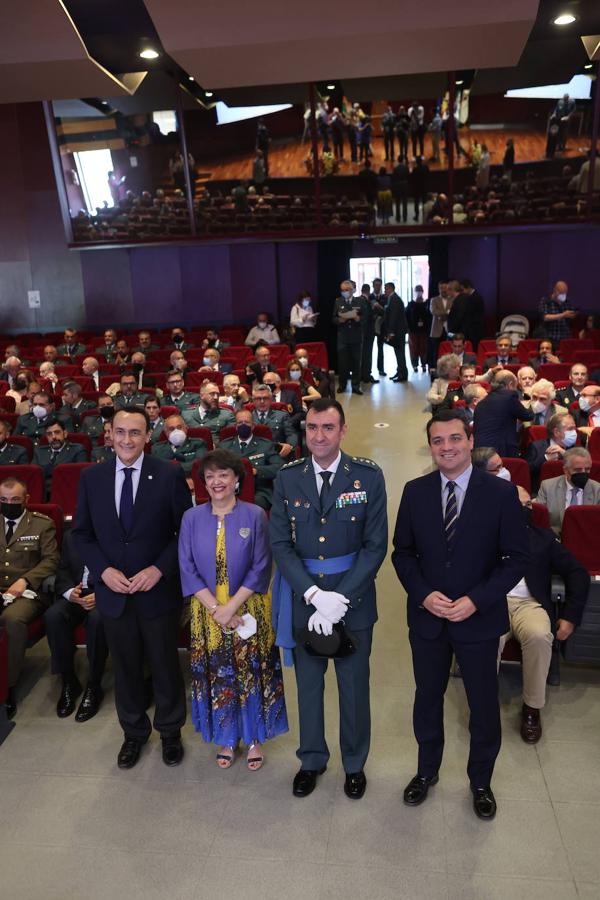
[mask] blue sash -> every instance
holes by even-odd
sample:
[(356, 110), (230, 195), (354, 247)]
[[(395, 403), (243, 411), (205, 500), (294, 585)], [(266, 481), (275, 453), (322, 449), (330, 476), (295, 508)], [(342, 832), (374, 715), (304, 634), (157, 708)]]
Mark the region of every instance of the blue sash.
[[(284, 665), (289, 666), (293, 665), (293, 656), (291, 651), (296, 645), (293, 635), (292, 612), (293, 592), (291, 587), (277, 568), (275, 575), (272, 591), (272, 623), (275, 634), (275, 644), (283, 650)], [(314, 574), (320, 573), (328, 575), (342, 573), (351, 568), (358, 554), (356, 552), (347, 555), (320, 560), (316, 559), (302, 559), (303, 564), (309, 573)]]

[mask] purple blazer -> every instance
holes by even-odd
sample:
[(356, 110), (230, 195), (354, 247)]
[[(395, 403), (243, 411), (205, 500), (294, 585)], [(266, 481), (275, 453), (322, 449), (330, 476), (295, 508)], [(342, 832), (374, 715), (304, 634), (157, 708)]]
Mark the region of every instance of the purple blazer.
[[(268, 589), (271, 574), (272, 558), (268, 534), (267, 516), (259, 506), (238, 500), (235, 507), (224, 519), (227, 563), (230, 594), (234, 595), (241, 586), (258, 593), (265, 593)], [(216, 588), (216, 541), (218, 518), (213, 514), (210, 502), (188, 510), (183, 516), (179, 537), (179, 561), (183, 595), (187, 596), (207, 587), (214, 595)]]

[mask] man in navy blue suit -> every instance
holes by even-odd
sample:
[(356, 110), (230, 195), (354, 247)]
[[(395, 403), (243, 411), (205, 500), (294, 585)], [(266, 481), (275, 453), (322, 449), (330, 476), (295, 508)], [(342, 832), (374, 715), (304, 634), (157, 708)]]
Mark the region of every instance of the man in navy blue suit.
[(144, 686), (144, 660), (151, 671), (155, 702), (154, 726), (161, 734), (163, 759), (166, 765), (177, 765), (183, 756), (180, 732), (186, 717), (186, 702), (177, 649), (178, 628), (182, 599), (178, 572), (177, 537), (182, 515), (191, 505), (190, 493), (181, 468), (145, 454), (144, 447), (150, 435), (149, 418), (143, 409), (116, 411), (113, 420), (114, 459), (84, 471), (80, 484), (74, 540), (79, 553), (94, 580), (96, 604), (103, 624), (113, 663), (116, 708), (125, 738), (117, 759), (120, 768), (132, 768), (138, 760), (142, 746), (149, 739), (152, 727), (146, 712), (146, 698)]
[(406, 591), (409, 631), (416, 688), (413, 722), (419, 749), (418, 772), (404, 791), (404, 801), (411, 806), (425, 801), (430, 785), (437, 783), (444, 745), (443, 704), (453, 654), (460, 666), (470, 711), (470, 754), (467, 768), (476, 815), (483, 819), (493, 819), (497, 805), (490, 786), (494, 765), (501, 743), (501, 733), (496, 661), (500, 636), (506, 632), (508, 619), (506, 594), (524, 575), (528, 559), (528, 537), (516, 489), (512, 484), (474, 468), (471, 463), (472, 436), (466, 423), (451, 410), (442, 410), (430, 420), (426, 428), (432, 458), (439, 470), (405, 484), (396, 524), (392, 562)]

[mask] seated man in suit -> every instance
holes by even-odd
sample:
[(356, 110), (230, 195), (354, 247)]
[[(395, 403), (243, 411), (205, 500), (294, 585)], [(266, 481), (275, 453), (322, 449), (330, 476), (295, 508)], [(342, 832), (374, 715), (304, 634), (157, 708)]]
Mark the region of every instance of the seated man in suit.
[(476, 365), (468, 363), (460, 366), (459, 375), (460, 387), (452, 390), (447, 390), (444, 402), (436, 408), (451, 408), (457, 401), (465, 399), (464, 395), (464, 391), (467, 386), (475, 383), (477, 379), (476, 376)]
[(183, 411), (192, 408), (198, 404), (199, 400), (199, 395), (190, 391), (185, 390), (184, 379), (182, 373), (178, 370), (172, 370), (167, 374), (166, 383), (166, 391), (162, 399), (162, 406), (174, 406)]
[(174, 327), (171, 332), (171, 344), (166, 345), (166, 349), (172, 348), (180, 351), (184, 353), (189, 349), (191, 349), (194, 345), (186, 340), (184, 328), (178, 327)]
[(150, 427), (150, 443), (153, 444), (159, 440), (164, 426), (164, 420), (160, 413), (160, 404), (156, 397), (149, 395), (144, 404), (144, 408), (148, 414)]
[(97, 712), (104, 696), (101, 684), (108, 652), (104, 629), (95, 606), (94, 586), (89, 571), (80, 558), (74, 546), (71, 533), (67, 531), (63, 538), (60, 561), (54, 589), (55, 601), (44, 613), (47, 637), (51, 655), (51, 673), (61, 675), (62, 687), (56, 710), (59, 718), (66, 718), (73, 713), (77, 699), (82, 692), (82, 686), (75, 672), (74, 665), (75, 650), (74, 631), (78, 625), (86, 623), (86, 646), (89, 668), (88, 682), (74, 719), (80, 723), (91, 719)]
[(48, 444), (38, 444), (34, 449), (32, 463), (40, 466), (44, 472), (46, 495), (49, 499), (53, 472), (57, 464), (87, 462), (87, 455), (83, 446), (78, 443), (72, 443), (67, 440), (68, 435), (62, 424), (56, 418), (50, 418), (46, 425), (45, 432)]
[(138, 352), (142, 352), (143, 354), (147, 354), (160, 348), (158, 344), (152, 342), (150, 331), (143, 330), (138, 333), (138, 344), (133, 349), (132, 353)]
[(589, 478), (593, 461), (588, 451), (582, 447), (573, 447), (563, 453), (564, 474), (560, 476), (541, 481), (539, 492), (536, 500), (548, 508), (550, 516), (550, 524), (555, 533), (560, 535), (565, 511), (567, 507), (574, 505), (591, 505), (600, 504), (600, 483)]
[(147, 395), (139, 391), (136, 376), (131, 372), (125, 372), (121, 375), (119, 383), (120, 389), (113, 397), (115, 406), (115, 410), (126, 409), (137, 407), (143, 408)]
[(222, 441), (220, 447), (231, 451), (249, 460), (252, 465), (255, 478), (255, 503), (267, 511), (272, 508), (273, 484), (277, 473), (284, 463), (272, 441), (254, 434), (254, 424), (252, 412), (246, 409), (242, 409), (235, 413), (236, 425), (236, 436)]
[(530, 401), (525, 401), (523, 405), (528, 406), (534, 414), (533, 420), (525, 424), (525, 428), (531, 425), (546, 425), (553, 416), (562, 413), (569, 412), (566, 408), (561, 406), (555, 402), (556, 391), (552, 382), (546, 379), (539, 379), (532, 386), (530, 392)]
[(546, 425), (547, 437), (532, 442), (528, 445), (525, 455), (530, 471), (533, 492), (537, 493), (541, 468), (544, 462), (562, 460), (566, 451), (577, 442), (577, 432), (574, 419), (568, 412), (558, 413), (550, 418)]
[(281, 388), (282, 380), (277, 372), (266, 373), (263, 377), (263, 384), (268, 385), (272, 392), (272, 398), (274, 402), (286, 404), (292, 424), (296, 431), (300, 433), (300, 423), (305, 418), (305, 414), (302, 409), (302, 403), (295, 391)]
[(582, 391), (588, 379), (588, 370), (586, 366), (580, 363), (574, 363), (571, 367), (569, 374), (569, 386), (558, 390), (556, 396), (558, 403), (569, 409), (571, 403), (577, 402)]
[(512, 353), (512, 342), (510, 334), (500, 334), (496, 340), (496, 354), (485, 359), (483, 366), (484, 372), (491, 368), (499, 365), (503, 367), (510, 364), (518, 364), (520, 359)]
[(170, 355), (169, 360), (169, 367), (167, 371), (178, 371), (185, 375), (189, 367), (189, 365), (182, 351), (178, 350), (173, 350)]
[(273, 442), (277, 445), (279, 454), (283, 458), (292, 458), (293, 450), (298, 444), (298, 436), (292, 424), (289, 414), (285, 411), (272, 409), (272, 392), (268, 385), (255, 384), (252, 393), (252, 400), (254, 407), (253, 419), (255, 423), (265, 425), (271, 429)]
[(219, 351), (220, 354), (224, 349), (230, 346), (228, 342), (225, 342), (220, 339), (218, 331), (216, 328), (208, 328), (206, 332), (206, 336), (201, 345), (202, 349), (213, 348)]
[(100, 393), (97, 401), (98, 415), (90, 415), (83, 418), (80, 430), (82, 434), (87, 434), (90, 438), (94, 446), (97, 445), (99, 436), (103, 433), (103, 426), (106, 421), (111, 421), (115, 410), (113, 398), (108, 393)]
[(43, 361), (53, 363), (55, 367), (67, 365), (67, 362), (58, 358), (58, 351), (55, 345), (48, 344), (43, 349)]
[(517, 421), (530, 421), (534, 414), (519, 401), (516, 376), (507, 370), (500, 370), (496, 375), (488, 396), (479, 402), (475, 410), (473, 422), (475, 446), (494, 446), (501, 456), (518, 457)]
[(2, 371), (0, 373), (0, 380), (8, 381), (10, 390), (14, 388), (17, 377), (22, 364), (20, 358), (15, 356), (12, 356), (7, 358), (2, 367)]
[(80, 417), (81, 413), (94, 408), (94, 404), (82, 397), (82, 386), (76, 382), (70, 381), (63, 384), (62, 403), (61, 412), (68, 414), (72, 420), (76, 431), (80, 431), (81, 421)]
[(265, 346), (259, 346), (255, 351), (255, 360), (246, 366), (246, 373), (251, 384), (257, 382), (262, 383), (264, 375), (268, 372), (276, 372), (276, 367), (271, 363), (270, 352), (269, 348)]
[(225, 376), (223, 380), (223, 394), (219, 399), (220, 403), (225, 403), (231, 407), (232, 411), (236, 412), (246, 404), (250, 402), (250, 397), (245, 387), (242, 386), (238, 375), (232, 373)]
[(552, 341), (546, 338), (544, 338), (539, 342), (537, 354), (529, 359), (529, 366), (537, 371), (541, 364), (559, 364), (561, 361), (559, 357), (554, 354)]
[(594, 384), (584, 386), (581, 391), (578, 401), (579, 405), (579, 409), (574, 410), (574, 418), (579, 432), (586, 441), (594, 428), (600, 427), (600, 386)]
[(209, 377), (211, 372), (220, 372), (224, 374), (230, 373), (232, 370), (232, 365), (229, 363), (220, 363), (220, 352), (214, 348), (205, 348), (202, 363), (198, 370), (200, 372), (206, 372)]
[(95, 348), (94, 352), (98, 355), (102, 356), (107, 364), (114, 364), (116, 361), (116, 352), (117, 335), (115, 330), (111, 328), (104, 330), (103, 339), (103, 344)]
[[(58, 374), (56, 372), (56, 368), (54, 363), (49, 361), (45, 361), (39, 364), (38, 372), (40, 381), (49, 383), (50, 389), (54, 390), (59, 380)], [(19, 379), (17, 379), (18, 384)]]
[(191, 479), (193, 463), (197, 459), (204, 457), (208, 451), (205, 441), (200, 438), (190, 438), (188, 434), (188, 427), (181, 415), (172, 415), (165, 418), (163, 431), (167, 438), (167, 441), (158, 441), (152, 444), (152, 454), (167, 461), (177, 461), (181, 466), (186, 477), (188, 483), (192, 489), (194, 484)]
[(204, 426), (210, 429), (215, 445), (219, 442), (219, 430), (227, 425), (235, 424), (235, 418), (231, 410), (219, 407), (219, 389), (217, 385), (211, 382), (206, 382), (200, 388), (200, 400), (197, 407), (183, 411), (183, 419), (189, 427), (197, 427)]
[(103, 423), (103, 436), (104, 440), (102, 446), (97, 446), (92, 449), (91, 461), (97, 463), (109, 461), (114, 459), (114, 452), (112, 432), (112, 419)]
[(461, 367), (469, 365), (475, 367), (477, 364), (477, 359), (475, 354), (465, 351), (465, 337), (463, 333), (458, 332), (458, 333), (453, 334), (451, 341), (451, 348), (450, 352), (459, 357)]
[(0, 418), (0, 465), (19, 464), (28, 464), (29, 460), (27, 452), (25, 448), (18, 444), (8, 442), (11, 432), (11, 427), (9, 423)]
[(74, 360), (78, 356), (85, 354), (86, 349), (85, 345), (79, 342), (77, 336), (77, 331), (71, 327), (64, 330), (63, 339), (63, 343), (57, 346), (57, 351), (60, 356), (69, 357), (70, 360)]
[(92, 381), (94, 390), (99, 391), (100, 389), (100, 384), (99, 380), (102, 373), (101, 373), (98, 360), (94, 357), (90, 356), (83, 359), (81, 370), (83, 375), (87, 377)]
[(260, 344), (276, 344), (280, 343), (280, 337), (274, 325), (269, 323), (269, 315), (265, 312), (260, 312), (257, 317), (257, 325), (251, 328), (244, 342), (247, 346), (256, 347)]
[(487, 397), (487, 391), (480, 385), (476, 383), (465, 386), (463, 393), (463, 398), (466, 406), (462, 409), (458, 408), (458, 412), (462, 412), (461, 413), (472, 428), (476, 406)]
[(69, 415), (61, 410), (55, 414), (54, 400), (48, 392), (38, 390), (31, 396), (31, 411), (19, 417), (15, 429), (15, 434), (28, 436), (36, 442), (43, 435), (50, 420), (55, 419), (61, 423), (65, 431), (70, 432), (74, 431), (73, 421)]
[(530, 366), (522, 366), (517, 373), (517, 379), (519, 395), (522, 400), (530, 400), (530, 392), (532, 387), (536, 380), (536, 371)]
[[(531, 498), (526, 490), (518, 485), (518, 492), (525, 516), (529, 541), (529, 561), (523, 578), (507, 594), (510, 623), (510, 631), (500, 638), (499, 660), (506, 640), (513, 634), (521, 646), (523, 671), (523, 702), (521, 716), (521, 737), (528, 744), (537, 744), (542, 734), (540, 711), (545, 705), (546, 683), (552, 655), (553, 631), (560, 642), (566, 640), (581, 622), (588, 594), (590, 579), (587, 571), (557, 539), (551, 530), (537, 527), (531, 519)], [(565, 583), (565, 602), (556, 621), (551, 598), (551, 578), (553, 574), (561, 575)]]
[(0, 624), (5, 625), (8, 633), (8, 669), (9, 691), (6, 707), (7, 717), (12, 718), (16, 711), (16, 700), (15, 689), (21, 670), (27, 645), (29, 624), (43, 614), (47, 602), (40, 590), (45, 579), (55, 574), (59, 559), (54, 522), (47, 516), (26, 509), (29, 498), (26, 484), (18, 478), (7, 477), (0, 484), (0, 556), (2, 564), (1, 590), (3, 602), (0, 606)]
[(146, 368), (146, 357), (144, 353), (140, 351), (136, 351), (131, 353), (131, 368), (137, 379), (138, 387), (141, 390), (146, 387), (156, 388), (157, 384), (156, 379), (153, 375), (148, 374)]

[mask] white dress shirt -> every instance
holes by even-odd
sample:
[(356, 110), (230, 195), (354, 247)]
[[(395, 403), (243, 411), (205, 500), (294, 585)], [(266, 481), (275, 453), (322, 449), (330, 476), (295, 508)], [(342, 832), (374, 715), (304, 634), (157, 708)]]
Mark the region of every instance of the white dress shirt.
[(118, 516), (120, 509), (120, 502), (123, 485), (125, 479), (124, 468), (132, 468), (132, 483), (133, 501), (135, 501), (140, 478), (144, 455), (143, 451), (136, 461), (129, 466), (125, 465), (117, 456), (116, 463), (115, 486), (115, 504)]
[[(90, 573), (89, 569), (84, 564), (81, 583), (83, 591), (88, 588), (88, 584)], [(69, 601), (74, 588), (70, 588), (63, 592), (63, 598), (68, 601)]]
[(18, 528), (20, 523), (22, 519), (25, 514), (25, 510), (18, 518), (7, 520), (6, 517), (4, 521), (4, 525), (5, 537), (8, 530), (8, 521), (14, 522), (13, 533), (14, 534)]
[(315, 475), (317, 491), (320, 497), (320, 495), (323, 483), (323, 479), (319, 476), (319, 472), (328, 471), (333, 473), (333, 477), (329, 481), (330, 485), (333, 481), (341, 460), (341, 451), (339, 451), (337, 457), (330, 465), (325, 468), (320, 466), (313, 456), (312, 459), (312, 464)]
[[(455, 485), (455, 493), (457, 508), (457, 516), (460, 516), (461, 511), (465, 496), (473, 469), (471, 463), (463, 473), (453, 480)], [(445, 511), (448, 495), (447, 486), (449, 479), (440, 471), (442, 489), (441, 491), (442, 511)]]

